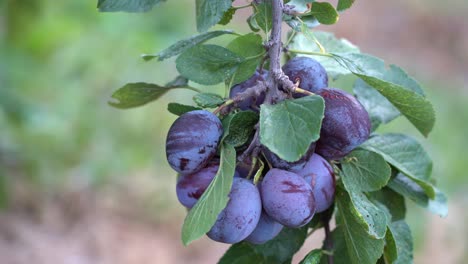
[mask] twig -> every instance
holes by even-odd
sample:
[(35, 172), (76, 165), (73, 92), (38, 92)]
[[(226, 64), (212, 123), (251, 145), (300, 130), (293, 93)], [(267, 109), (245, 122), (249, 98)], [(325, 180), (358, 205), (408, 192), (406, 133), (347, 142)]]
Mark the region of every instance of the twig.
[(247, 100), (251, 98), (258, 98), (261, 94), (267, 90), (267, 89), (266, 85), (264, 81), (257, 81), (255, 85), (252, 86), (247, 88), (242, 92), (238, 93), (234, 98), (228, 100), (212, 112), (215, 114), (221, 113), (219, 114), (225, 115), (230, 112), (231, 109), (227, 108), (230, 106), (238, 104), (240, 102)]
[(279, 90), (280, 85), (283, 91), (293, 91), (295, 87), (293, 82), (285, 75), (281, 68), (280, 61), (280, 56), (282, 51), (281, 32), (283, 9), (283, 0), (272, 0), (272, 26), (271, 35), (268, 44), (268, 51), (270, 59), (270, 74), (268, 80), (268, 89), (265, 100), (265, 103), (270, 104), (276, 103), (276, 102), (286, 98), (286, 95)]
[[(329, 219), (323, 221), (325, 234), (325, 250), (328, 251), (333, 251), (333, 241), (331, 235), (329, 224)], [(334, 262), (333, 254), (328, 254), (327, 258), (328, 260), (328, 264), (333, 264)]]

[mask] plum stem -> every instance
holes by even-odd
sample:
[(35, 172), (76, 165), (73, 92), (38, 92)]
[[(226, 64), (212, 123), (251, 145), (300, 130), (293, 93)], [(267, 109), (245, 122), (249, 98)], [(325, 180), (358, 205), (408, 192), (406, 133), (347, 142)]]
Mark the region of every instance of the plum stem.
[(298, 87), (297, 86), (294, 90), (294, 92), (299, 93), (300, 93), (308, 95), (315, 95), (315, 93), (308, 91)]

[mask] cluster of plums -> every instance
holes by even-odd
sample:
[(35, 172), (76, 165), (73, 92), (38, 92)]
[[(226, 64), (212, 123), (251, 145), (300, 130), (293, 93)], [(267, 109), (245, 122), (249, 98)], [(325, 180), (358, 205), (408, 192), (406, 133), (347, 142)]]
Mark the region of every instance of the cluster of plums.
[[(285, 74), (302, 88), (323, 97), (325, 104), (325, 112), (319, 140), (312, 143), (307, 152), (296, 162), (284, 161), (266, 147), (262, 147), (260, 157), (269, 165), (263, 172), (261, 180), (256, 186), (248, 173), (257, 170), (256, 166), (244, 161), (237, 164), (228, 204), (218, 216), (217, 221), (207, 234), (213, 240), (225, 243), (236, 243), (244, 240), (256, 244), (262, 244), (277, 236), (284, 226), (294, 228), (306, 225), (313, 217), (315, 213), (323, 212), (333, 204), (335, 189), (335, 177), (329, 161), (340, 160), (369, 137), (371, 125), (368, 114), (355, 97), (344, 91), (328, 87), (328, 78), (325, 70), (316, 60), (306, 57), (295, 57), (287, 62), (283, 67)], [(217, 151), (223, 131), (222, 123), (217, 116), (207, 110), (194, 110), (181, 115), (173, 124), (168, 133), (166, 144), (166, 151), (168, 162), (180, 175), (176, 188), (177, 196), (181, 204), (189, 209), (193, 207), (204, 192), (217, 173), (220, 163)], [(250, 79), (231, 88), (230, 98), (234, 97), (265, 78), (268, 72), (258, 70)], [(265, 98), (264, 93), (259, 96), (246, 99), (236, 105), (241, 110), (258, 111)], [(294, 99), (306, 95), (293, 94)]]

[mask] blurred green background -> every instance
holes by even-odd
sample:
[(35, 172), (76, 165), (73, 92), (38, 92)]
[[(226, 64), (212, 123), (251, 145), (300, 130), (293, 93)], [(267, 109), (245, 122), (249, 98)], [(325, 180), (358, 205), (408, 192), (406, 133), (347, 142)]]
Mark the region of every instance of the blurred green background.
[[(193, 1), (185, 0), (170, 0), (145, 14), (97, 13), (96, 1), (4, 0), (0, 2), (0, 202), (4, 208), (0, 213), (0, 257), (1, 263), (115, 263), (214, 263), (227, 246), (203, 240), (186, 249), (180, 245), (179, 234), (185, 212), (176, 201), (174, 189), (175, 175), (165, 161), (164, 142), (167, 130), (175, 117), (165, 110), (169, 101), (191, 102), (192, 92), (175, 91), (144, 107), (123, 111), (112, 108), (107, 103), (113, 91), (127, 82), (143, 81), (164, 84), (177, 75), (173, 60), (144, 62), (139, 56), (143, 53), (154, 53), (185, 37), (196, 34)], [(439, 187), (449, 195), (449, 217), (441, 220), (414, 206), (409, 206), (409, 217), (416, 239), (416, 263), (462, 263), (467, 256), (468, 214), (462, 207), (468, 202), (466, 169), (468, 142), (468, 24), (465, 17), (468, 10), (468, 2), (464, 1), (397, 1), (356, 1), (355, 6), (342, 15), (337, 25), (319, 28), (350, 40), (366, 52), (384, 58), (387, 62), (400, 65), (423, 84), (437, 112), (437, 121), (433, 132), (426, 140), (402, 118), (384, 127), (380, 131), (404, 132), (414, 136), (422, 142), (434, 160), (434, 175)], [(246, 12), (239, 12), (234, 19), (237, 24), (230, 26), (242, 33), (248, 30), (245, 24)], [(210, 91), (224, 93), (222, 87), (209, 87)], [(319, 245), (321, 238), (317, 238), (313, 245)], [(219, 41), (231, 39), (227, 35)], [(235, 1), (240, 5), (246, 1)]]

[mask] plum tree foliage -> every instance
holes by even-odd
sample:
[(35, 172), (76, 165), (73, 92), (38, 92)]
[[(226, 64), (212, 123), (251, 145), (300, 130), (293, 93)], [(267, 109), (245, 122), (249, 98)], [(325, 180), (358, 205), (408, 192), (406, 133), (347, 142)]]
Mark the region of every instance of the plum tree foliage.
[[(337, 5), (311, 0), (247, 0), (245, 5), (235, 6), (231, 0), (195, 0), (196, 27), (199, 33), (177, 42), (158, 53), (143, 55), (143, 59), (163, 61), (174, 56), (178, 73), (173, 81), (165, 85), (138, 82), (126, 84), (113, 94), (112, 106), (124, 109), (140, 106), (154, 101), (172, 89), (187, 89), (193, 96), (194, 105), (184, 105), (174, 101), (168, 105), (168, 111), (178, 116), (167, 134), (166, 153), (169, 165), (179, 174), (176, 190), (179, 201), (189, 210), (182, 228), (182, 243), (187, 245), (205, 235), (216, 241), (233, 244), (218, 263), (290, 263), (294, 254), (300, 249), (308, 235), (321, 228), (326, 234), (323, 246), (310, 252), (300, 263), (412, 263), (412, 237), (405, 219), (405, 203), (410, 200), (444, 217), (447, 213), (446, 198), (435, 186), (431, 175), (432, 161), (419, 143), (408, 135), (395, 133), (377, 134), (375, 129), (403, 115), (426, 137), (432, 129), (435, 121), (434, 111), (421, 86), (402, 69), (394, 65), (387, 67), (382, 60), (364, 53), (348, 41), (336, 38), (333, 34), (316, 30), (316, 25), (337, 23), (340, 14), (354, 5), (352, 0), (339, 0)], [(145, 12), (165, 1), (155, 0), (98, 0), (98, 9), (103, 12)], [(247, 9), (252, 12), (247, 21), (251, 32), (236, 32), (228, 29), (208, 31), (215, 25), (229, 25), (238, 9)], [(328, 85), (329, 79), (338, 79), (348, 75), (354, 76), (354, 95)], [(202, 86), (224, 83), (227, 97), (194, 89), (193, 82)], [(225, 45), (216, 45), (216, 37), (231, 40)], [(283, 27), (290, 27), (287, 39), (282, 39)], [(329, 223), (333, 218), (336, 225), (332, 231)]]

